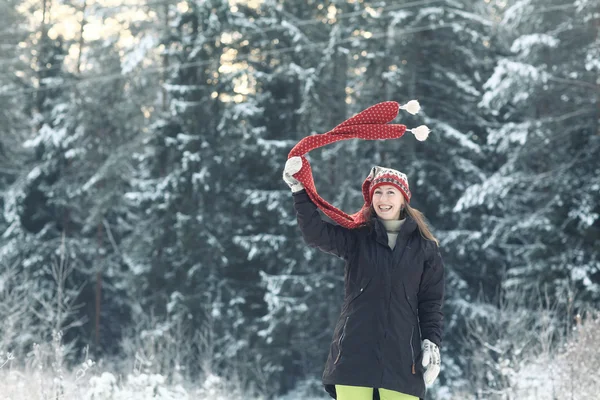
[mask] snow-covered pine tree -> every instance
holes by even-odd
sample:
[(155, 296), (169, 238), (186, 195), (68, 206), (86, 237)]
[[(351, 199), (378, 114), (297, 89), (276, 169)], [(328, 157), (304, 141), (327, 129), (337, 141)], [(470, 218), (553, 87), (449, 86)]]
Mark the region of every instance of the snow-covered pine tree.
[[(0, 56), (0, 127), (0, 238), (8, 233), (14, 222), (10, 214), (5, 213), (5, 196), (9, 188), (21, 173), (20, 168), (26, 157), (21, 147), (21, 139), (27, 132), (27, 76), (31, 76), (31, 70), (21, 58), (25, 51), (18, 44), (27, 39), (28, 32), (23, 27), (24, 17), (17, 11), (18, 1), (5, 1), (0, 4), (0, 34), (2, 41)], [(27, 352), (31, 343), (30, 328), (36, 319), (29, 309), (34, 303), (31, 301), (33, 292), (29, 283), (29, 276), (13, 258), (4, 256), (11, 250), (3, 246), (4, 242), (0, 239), (0, 320), (2, 324), (0, 335), (0, 350), (13, 352), (16, 358)]]
[(69, 163), (62, 180), (70, 202), (70, 217), (78, 228), (78, 258), (86, 259), (84, 271), (87, 284), (80, 299), (87, 306), (84, 312), (90, 320), (81, 335), (86, 343), (94, 343), (98, 355), (113, 354), (120, 350), (118, 343), (130, 321), (132, 294), (130, 290), (132, 284), (124, 255), (123, 238), (133, 231), (128, 205), (124, 196), (131, 187), (135, 162), (132, 155), (141, 148), (145, 132), (144, 106), (152, 101), (157, 85), (153, 82), (154, 75), (142, 74), (128, 70), (128, 60), (121, 57), (121, 50), (114, 40), (100, 40), (85, 43), (84, 55), (79, 61), (86, 66), (77, 76), (81, 81), (74, 89), (70, 97), (72, 112), (69, 144), (67, 154)]
[[(36, 296), (27, 312), (37, 312), (35, 319), (24, 315), (23, 320), (35, 321), (21, 336), (21, 343), (16, 344), (17, 349), (27, 349), (34, 341), (39, 342), (51, 339), (52, 329), (61, 329), (66, 321), (58, 317), (64, 304), (58, 304), (56, 309), (46, 310), (41, 305), (55, 299), (55, 283), (52, 278), (51, 267), (57, 260), (64, 223), (65, 199), (54, 184), (59, 180), (63, 161), (61, 145), (67, 132), (58, 127), (63, 123), (65, 115), (63, 84), (67, 76), (62, 66), (66, 52), (62, 37), (51, 38), (48, 33), (51, 27), (50, 19), (51, 5), (49, 1), (42, 1), (42, 20), (36, 30), (28, 32), (18, 40), (25, 45), (18, 53), (26, 68), (22, 68), (13, 78), (11, 84), (16, 103), (10, 109), (10, 118), (4, 121), (7, 133), (3, 138), (13, 138), (10, 149), (14, 151), (8, 160), (19, 154), (18, 163), (13, 164), (13, 174), (10, 184), (3, 189), (4, 219), (8, 228), (3, 232), (0, 253), (5, 266), (17, 266), (18, 277), (27, 277), (30, 292)], [(9, 27), (20, 26), (16, 31), (22, 32), (26, 18), (13, 9), (14, 20), (9, 21)], [(66, 296), (73, 298), (78, 293), (67, 288)], [(9, 67), (6, 72), (16, 73)], [(69, 335), (66, 342), (74, 337)]]
[[(596, 175), (600, 168), (597, 157), (600, 144), (598, 133), (598, 64), (595, 55), (598, 51), (598, 6), (586, 1), (572, 4), (531, 0), (511, 2), (504, 12), (502, 28), (499, 32), (499, 41), (507, 44), (503, 56), (497, 60), (494, 73), (486, 83), (481, 106), (490, 110), (497, 118), (498, 126), (489, 130), (487, 142), (497, 169), (483, 181), (469, 188), (457, 206), (461, 211), (481, 206), (489, 211), (482, 216), (484, 246), (489, 254), (496, 254), (504, 260), (506, 275), (502, 285), (525, 289), (546, 285), (555, 293), (567, 287), (573, 290), (579, 307), (599, 300), (600, 292), (600, 264), (595, 247), (598, 237), (600, 193)], [(564, 297), (565, 304), (575, 299)]]
[[(67, 264), (74, 269), (67, 282), (70, 299), (75, 304), (85, 303), (72, 318), (88, 322), (84, 325), (64, 334), (65, 343), (77, 338), (79, 344), (97, 344), (93, 351), (117, 351), (115, 338), (120, 336), (123, 320), (128, 314), (123, 295), (122, 262), (119, 252), (119, 242), (123, 231), (115, 222), (123, 220), (124, 212), (120, 206), (126, 178), (131, 149), (124, 147), (140, 129), (135, 126), (143, 115), (135, 103), (136, 95), (127, 94), (124, 80), (114, 78), (121, 71), (118, 50), (112, 41), (92, 43), (76, 42), (80, 50), (91, 50), (83, 60), (88, 68), (68, 73), (65, 63), (69, 47), (75, 44), (50, 37), (51, 3), (45, 1), (45, 17), (38, 32), (29, 32), (25, 39), (26, 59), (36, 61), (37, 69), (24, 74), (23, 84), (31, 85), (32, 99), (21, 101), (27, 106), (27, 131), (14, 122), (8, 128), (20, 129), (20, 143), (15, 143), (13, 155), (22, 153), (17, 176), (4, 194), (6, 219), (10, 226), (3, 236), (2, 249), (6, 263), (17, 263), (32, 274), (31, 285), (41, 301), (53, 301), (55, 283), (49, 271), (58, 260), (64, 234)], [(32, 331), (27, 337), (38, 342), (46, 339)], [(97, 81), (97, 75), (113, 75), (108, 79)], [(132, 83), (129, 87), (133, 91), (138, 89)], [(54, 317), (45, 315), (47, 321)], [(35, 54), (30, 50), (38, 48)]]
[[(556, 1), (521, 0), (508, 2), (507, 7), (498, 9), (501, 22), (492, 43), (498, 50), (493, 74), (486, 81), (480, 106), (493, 117), (492, 125), (488, 124), (484, 148), (489, 164), (481, 181), (467, 189), (456, 205), (455, 211), (476, 217), (468, 223), (481, 226), (481, 238), (475, 243), (483, 249), (479, 262), (482, 269), (492, 272), (488, 288), (499, 285), (508, 298), (525, 294), (534, 295), (538, 289), (546, 294), (545, 302), (559, 303), (559, 316), (556, 329), (566, 329), (569, 334), (574, 312), (593, 307), (599, 300), (600, 264), (596, 249), (600, 231), (600, 192), (596, 177), (600, 169), (597, 155), (600, 149), (598, 130), (598, 3), (581, 1), (572, 4)], [(509, 368), (518, 372), (519, 364), (503, 365), (491, 366), (486, 375), (489, 389), (499, 389)], [(490, 314), (481, 313), (473, 316), (485, 320)], [(492, 299), (494, 291), (485, 290), (486, 296)], [(529, 346), (525, 351), (536, 351), (536, 346)], [(522, 353), (517, 358), (524, 359), (528, 354)]]
[[(21, 57), (24, 52), (18, 44), (26, 39), (28, 33), (23, 27), (24, 18), (17, 10), (18, 1), (5, 1), (0, 6), (0, 34), (2, 38), (2, 50), (0, 54), (0, 99), (0, 125), (2, 129), (2, 135), (0, 135), (0, 209), (2, 209), (2, 191), (17, 178), (21, 152), (19, 148), (20, 137), (27, 131), (26, 116), (27, 105), (26, 96), (27, 83), (25, 78), (30, 69)], [(0, 231), (4, 232), (1, 226)]]
[(161, 330), (150, 329), (137, 334), (160, 341), (166, 340), (166, 332), (173, 334), (181, 322), (187, 329), (179, 338), (182, 342), (195, 343), (191, 352), (172, 359), (166, 358), (164, 367), (171, 368), (177, 362), (193, 377), (201, 370), (206, 373), (228, 374), (235, 370), (246, 375), (257, 362), (250, 336), (256, 337), (255, 321), (262, 303), (259, 284), (259, 271), (247, 263), (245, 250), (240, 250), (237, 234), (243, 215), (240, 211), (248, 179), (256, 179), (254, 164), (240, 163), (244, 156), (243, 138), (252, 127), (257, 107), (243, 95), (243, 80), (248, 77), (235, 56), (247, 50), (238, 32), (252, 25), (244, 11), (238, 11), (226, 1), (216, 0), (203, 2), (188, 2), (187, 7), (159, 6), (157, 23), (162, 61), (162, 90), (150, 116), (152, 123), (147, 130), (143, 148), (137, 155), (138, 165), (132, 188), (127, 194), (134, 228), (125, 241), (125, 255), (134, 284), (131, 288), (135, 300), (134, 321), (153, 315), (161, 325)]

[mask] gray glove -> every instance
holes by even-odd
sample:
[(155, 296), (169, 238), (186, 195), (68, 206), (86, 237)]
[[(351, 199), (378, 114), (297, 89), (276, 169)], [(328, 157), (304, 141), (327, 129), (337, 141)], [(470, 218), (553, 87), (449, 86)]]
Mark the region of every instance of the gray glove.
[(296, 178), (292, 177), (296, 173), (302, 168), (302, 161), (301, 157), (295, 156), (287, 160), (284, 168), (283, 175), (283, 179), (294, 193), (295, 193), (305, 188)]
[(424, 375), (424, 379), (426, 386), (431, 386), (439, 374), (441, 361), (440, 360), (440, 355), (438, 346), (426, 338), (423, 342), (423, 351), (422, 364), (425, 369)]

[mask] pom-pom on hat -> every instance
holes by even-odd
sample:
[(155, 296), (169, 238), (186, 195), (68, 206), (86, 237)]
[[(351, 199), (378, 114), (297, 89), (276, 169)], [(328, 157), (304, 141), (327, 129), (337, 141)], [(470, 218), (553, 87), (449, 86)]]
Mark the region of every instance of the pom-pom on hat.
[(426, 140), (430, 131), (425, 125), (412, 129), (406, 129), (406, 125), (396, 124), (389, 124), (397, 115), (399, 110), (403, 109), (412, 114), (416, 114), (420, 110), (420, 105), (415, 99), (401, 106), (397, 102), (389, 101), (374, 105), (343, 122), (327, 133), (307, 136), (297, 143), (288, 155), (288, 159), (295, 157), (293, 162), (297, 167), (297, 171), (292, 175), (302, 183), (313, 203), (329, 217), (340, 225), (349, 228), (356, 228), (366, 223), (366, 215), (371, 203), (371, 188), (375, 189), (380, 184), (394, 182), (409, 202), (410, 193), (406, 176), (400, 172), (387, 168), (375, 167), (371, 172), (363, 184), (363, 195), (365, 199), (365, 203), (361, 209), (352, 215), (348, 215), (329, 203), (317, 194), (310, 164), (304, 155), (312, 150), (337, 141), (357, 138), (369, 140), (381, 140), (399, 138), (403, 136), (406, 131), (412, 132), (417, 140), (422, 141)]
[(371, 206), (374, 191), (377, 187), (385, 185), (391, 185), (397, 188), (403, 195), (407, 203), (410, 203), (411, 193), (409, 189), (407, 176), (403, 173), (394, 169), (377, 166), (374, 166), (363, 183), (363, 196), (367, 206)]

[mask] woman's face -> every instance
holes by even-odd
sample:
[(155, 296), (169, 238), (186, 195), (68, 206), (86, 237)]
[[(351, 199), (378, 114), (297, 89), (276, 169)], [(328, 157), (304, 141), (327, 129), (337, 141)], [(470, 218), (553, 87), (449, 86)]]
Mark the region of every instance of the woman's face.
[(389, 185), (383, 185), (376, 188), (373, 194), (372, 203), (376, 213), (379, 218), (385, 220), (395, 220), (399, 219), (401, 210), (404, 205), (404, 198), (402, 194), (395, 186)]

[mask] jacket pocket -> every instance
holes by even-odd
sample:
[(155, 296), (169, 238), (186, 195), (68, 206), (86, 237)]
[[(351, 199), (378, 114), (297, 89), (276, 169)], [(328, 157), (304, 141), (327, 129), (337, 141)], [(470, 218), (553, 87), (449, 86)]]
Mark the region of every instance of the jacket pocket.
[(342, 331), (338, 340), (338, 354), (334, 362), (334, 365), (338, 363), (340, 359), (342, 351), (342, 344), (345, 336), (347, 323), (348, 323), (349, 317), (346, 317), (342, 330)]
[(410, 341), (410, 346), (412, 361), (411, 371), (414, 376), (416, 373), (415, 354), (413, 345), (414, 329), (414, 324), (412, 327)]

